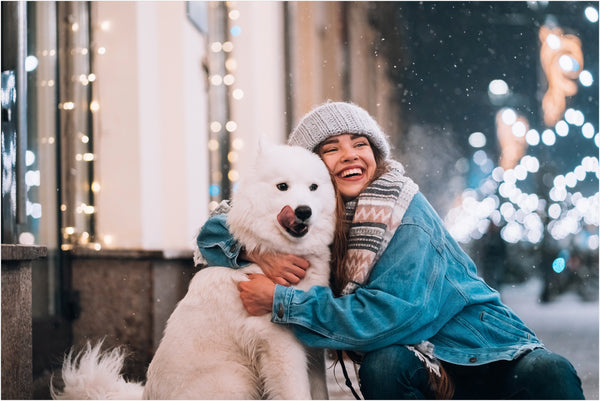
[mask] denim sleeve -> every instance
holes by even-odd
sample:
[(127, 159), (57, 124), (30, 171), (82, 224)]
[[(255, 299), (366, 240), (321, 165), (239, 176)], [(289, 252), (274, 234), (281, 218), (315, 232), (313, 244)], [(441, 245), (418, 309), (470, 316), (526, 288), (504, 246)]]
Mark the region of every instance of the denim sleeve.
[(205, 259), (208, 266), (222, 266), (234, 268), (240, 268), (248, 263), (238, 263), (238, 258), (242, 245), (234, 239), (228, 227), (225, 214), (218, 214), (210, 217), (201, 229), (196, 239), (197, 246), (200, 252)]
[(307, 345), (315, 347), (369, 351), (393, 344), (413, 344), (430, 338), (456, 313), (466, 304), (458, 294), (450, 294), (445, 283), (445, 265), (440, 254), (430, 240), (431, 236), (418, 227), (408, 225), (398, 229), (392, 241), (373, 270), (368, 282), (351, 294), (336, 298), (328, 287), (313, 287), (305, 292), (290, 287), (276, 286), (271, 321), (281, 324), (290, 324), (298, 338)]

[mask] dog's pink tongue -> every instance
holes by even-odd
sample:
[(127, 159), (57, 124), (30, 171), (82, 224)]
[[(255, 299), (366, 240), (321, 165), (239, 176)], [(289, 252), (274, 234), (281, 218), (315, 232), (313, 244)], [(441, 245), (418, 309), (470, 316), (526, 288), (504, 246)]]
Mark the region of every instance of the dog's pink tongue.
[(296, 218), (293, 210), (289, 205), (285, 205), (280, 212), (277, 217), (279, 224), (283, 227), (290, 229), (292, 228), (295, 222)]

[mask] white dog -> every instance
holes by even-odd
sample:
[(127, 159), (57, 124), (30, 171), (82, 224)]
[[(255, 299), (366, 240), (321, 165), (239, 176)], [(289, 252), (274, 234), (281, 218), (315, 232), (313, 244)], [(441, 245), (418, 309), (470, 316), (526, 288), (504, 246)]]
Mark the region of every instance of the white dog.
[[(224, 267), (209, 267), (198, 272), (191, 281), (188, 292), (179, 303), (167, 323), (163, 338), (149, 367), (145, 387), (138, 383), (126, 383), (119, 374), (124, 356), (118, 351), (111, 354), (100, 354), (98, 345), (76, 358), (67, 357), (63, 366), (64, 391), (52, 394), (56, 398), (69, 399), (100, 398), (193, 399), (253, 399), (258, 398), (291, 399), (327, 398), (323, 350), (306, 350), (289, 329), (272, 323), (269, 315), (250, 317), (240, 302), (237, 282), (247, 279), (247, 273), (263, 273), (256, 264), (237, 270)], [(318, 156), (300, 147), (261, 144), (256, 164), (242, 180), (233, 197), (227, 219), (231, 234), (249, 250), (291, 253), (303, 256), (311, 262), (306, 276), (296, 288), (306, 290), (314, 285), (327, 286), (329, 282), (329, 259), (335, 221), (335, 194), (327, 168)]]

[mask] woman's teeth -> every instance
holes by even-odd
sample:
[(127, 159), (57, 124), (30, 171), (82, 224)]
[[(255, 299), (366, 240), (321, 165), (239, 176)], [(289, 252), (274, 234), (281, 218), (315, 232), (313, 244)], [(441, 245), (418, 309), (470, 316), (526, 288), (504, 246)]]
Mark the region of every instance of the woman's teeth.
[(343, 178), (353, 175), (358, 175), (362, 174), (362, 170), (358, 168), (353, 168), (355, 169), (349, 169), (344, 171), (339, 175)]

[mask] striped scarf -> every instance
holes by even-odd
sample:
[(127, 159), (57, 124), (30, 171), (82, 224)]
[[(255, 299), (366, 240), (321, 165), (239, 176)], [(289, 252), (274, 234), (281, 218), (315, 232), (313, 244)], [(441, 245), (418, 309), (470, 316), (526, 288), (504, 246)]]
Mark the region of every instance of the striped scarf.
[[(342, 291), (342, 295), (350, 294), (367, 281), (373, 267), (387, 247), (396, 230), (400, 225), (403, 217), (414, 196), (418, 191), (418, 186), (409, 178), (404, 175), (404, 168), (399, 162), (388, 160), (386, 172), (376, 179), (353, 200), (346, 203), (345, 219), (350, 225), (348, 236), (348, 247), (345, 268), (349, 269), (351, 280)], [(430, 383), (438, 398), (450, 398), (453, 392), (452, 386), (440, 362), (434, 355), (434, 345), (428, 341), (423, 341), (417, 344), (404, 345), (420, 359), (430, 372)]]
[(355, 199), (346, 203), (345, 220), (350, 223), (346, 264), (345, 268), (350, 272), (351, 280), (343, 290), (341, 295), (347, 295), (366, 282), (372, 269), (387, 246), (401, 222), (405, 212), (413, 197), (418, 192), (418, 186), (409, 178), (404, 175), (404, 168), (399, 162), (388, 160), (386, 172), (376, 179)]

